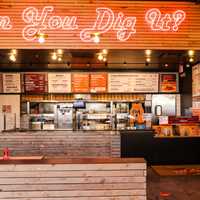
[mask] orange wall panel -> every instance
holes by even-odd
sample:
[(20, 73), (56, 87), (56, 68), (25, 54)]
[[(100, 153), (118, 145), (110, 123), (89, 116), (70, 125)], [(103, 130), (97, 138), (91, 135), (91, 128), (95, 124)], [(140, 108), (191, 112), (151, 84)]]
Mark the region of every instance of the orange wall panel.
[[(200, 5), (190, 2), (140, 1), (98, 1), (81, 0), (77, 1), (67, 0), (51, 0), (47, 1), (43, 0), (34, 1), (16, 0), (10, 1), (0, 1), (0, 49), (9, 48), (36, 49), (49, 49), (53, 48), (74, 49), (99, 49), (103, 48), (114, 49), (144, 49), (148, 48), (155, 49), (200, 49)], [(154, 25), (148, 23), (145, 17), (148, 11), (155, 8), (161, 12), (160, 16), (156, 16)], [(101, 42), (97, 44), (91, 41), (84, 41), (80, 38), (90, 38), (96, 32), (100, 33)], [(97, 20), (96, 26), (100, 23), (100, 20), (103, 15), (102, 10), (98, 22), (96, 8), (106, 8), (102, 22), (98, 29), (94, 26)], [(36, 36), (39, 32), (47, 35), (46, 41), (43, 45), (37, 42)], [(179, 23), (179, 15), (175, 16), (175, 12), (180, 10), (185, 12), (185, 19)], [(169, 27), (169, 31), (156, 30), (152, 30), (151, 26), (161, 27), (161, 23), (165, 23), (162, 27)], [(173, 31), (174, 23), (178, 23), (178, 30)], [(149, 19), (154, 20), (153, 14)], [(121, 25), (121, 29), (117, 25)]]

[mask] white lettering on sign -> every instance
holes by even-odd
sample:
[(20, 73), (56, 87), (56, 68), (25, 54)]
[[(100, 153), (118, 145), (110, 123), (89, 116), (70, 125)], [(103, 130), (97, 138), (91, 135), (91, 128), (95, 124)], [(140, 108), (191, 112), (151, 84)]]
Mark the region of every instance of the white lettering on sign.
[(48, 16), (54, 11), (54, 7), (52, 6), (48, 6), (44, 7), (40, 15), (39, 12), (37, 8), (33, 7), (29, 7), (24, 10), (22, 14), (22, 17), (25, 23), (26, 22), (28, 25), (23, 29), (22, 34), (24, 39), (30, 41), (34, 40), (37, 36), (36, 35), (43, 32), (45, 30), (49, 29), (54, 30), (58, 29), (69, 30), (73, 30), (78, 29), (78, 25), (76, 25), (77, 18), (76, 16), (68, 17), (70, 16), (65, 16), (64, 19), (62, 17), (58, 16)]
[(10, 17), (6, 16), (0, 16), (0, 29), (4, 30), (8, 30), (12, 29), (12, 27)]
[(92, 28), (87, 28), (83, 29), (80, 33), (80, 37), (82, 41), (87, 42), (92, 42), (92, 34), (95, 34), (93, 33), (97, 32), (100, 34), (106, 33), (107, 32), (111, 30), (113, 30), (117, 31), (117, 39), (121, 41), (125, 41), (129, 39), (131, 35), (136, 33), (135, 24), (136, 26), (136, 17), (124, 17), (124, 14), (121, 12), (119, 12), (116, 18), (112, 10), (108, 8), (98, 8), (96, 9), (97, 15), (97, 17), (95, 22)]
[[(40, 33), (47, 34), (48, 30), (56, 30), (71, 31), (80, 29), (77, 23), (78, 19), (78, 16), (62, 16), (54, 15), (54, 6), (45, 6), (41, 11), (35, 7), (28, 7), (23, 10), (22, 15), (22, 19), (26, 24), (22, 31), (23, 38), (28, 41), (32, 41), (36, 39)], [(136, 26), (137, 18), (133, 16), (125, 16), (123, 12), (114, 13), (112, 9), (108, 8), (101, 7), (96, 9), (96, 18), (94, 22), (91, 27), (84, 27), (80, 32), (80, 39), (85, 42), (94, 42), (94, 38), (93, 38), (95, 34), (105, 34), (109, 32), (115, 32), (117, 40), (122, 41), (126, 41), (132, 36), (136, 35)], [(163, 14), (160, 10), (156, 8), (152, 8), (145, 13), (145, 19), (148, 24), (153, 31), (166, 32), (176, 32), (185, 19), (187, 14), (182, 10), (177, 10), (172, 13), (167, 13)], [(13, 26), (11, 20), (9, 16), (0, 16), (0, 30), (11, 30)]]
[(185, 19), (186, 15), (184, 11), (180, 10), (175, 11), (173, 14), (169, 14), (169, 13), (162, 15), (159, 9), (154, 8), (149, 10), (148, 10), (145, 16), (145, 20), (150, 24), (152, 30), (155, 31), (178, 31), (179, 27), (179, 26)]

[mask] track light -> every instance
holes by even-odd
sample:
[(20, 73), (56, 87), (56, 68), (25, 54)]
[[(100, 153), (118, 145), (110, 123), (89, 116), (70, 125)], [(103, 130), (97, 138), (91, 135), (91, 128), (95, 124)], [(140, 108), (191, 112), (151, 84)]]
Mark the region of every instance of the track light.
[(189, 60), (190, 63), (194, 62), (194, 58), (192, 57), (190, 57)]
[(101, 53), (98, 55), (98, 60), (102, 61), (104, 57), (103, 56)]
[(188, 52), (188, 56), (191, 57), (193, 57), (195, 53), (194, 50), (189, 50)]
[(145, 50), (145, 54), (146, 56), (150, 56), (152, 52), (151, 50)]
[(97, 31), (96, 33), (94, 33), (91, 35), (93, 42), (97, 44), (98, 43), (100, 42), (100, 35)]
[(149, 63), (151, 60), (150, 56), (149, 58), (148, 56), (146, 59), (146, 63), (147, 61)]
[(57, 52), (57, 54), (63, 54), (63, 50), (62, 49), (58, 49)]
[(45, 43), (46, 39), (48, 36), (48, 35), (43, 33), (40, 33), (36, 34), (36, 36), (37, 40), (38, 38), (38, 42), (42, 44), (43, 43)]
[(9, 58), (11, 60), (9, 61), (16, 62), (17, 50), (16, 49), (12, 49), (9, 54)]
[(57, 55), (55, 51), (52, 55), (52, 60), (57, 60)]
[(14, 54), (10, 54), (9, 58), (12, 62), (16, 62), (16, 56)]
[(58, 57), (58, 61), (61, 62), (62, 61), (62, 57)]

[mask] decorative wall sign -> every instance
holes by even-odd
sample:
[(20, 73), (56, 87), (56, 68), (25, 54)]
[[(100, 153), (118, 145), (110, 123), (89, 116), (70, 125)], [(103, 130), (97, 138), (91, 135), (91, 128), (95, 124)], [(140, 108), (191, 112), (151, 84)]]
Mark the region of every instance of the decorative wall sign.
[[(122, 8), (125, 3), (113, 0), (112, 4), (107, 1), (88, 3), (88, 0), (83, 0), (78, 4), (72, 4), (71, 0), (43, 1), (36, 0), (31, 2), (31, 6), (27, 6), (27, 0), (12, 1), (4, 1), (0, 3), (0, 48), (10, 48), (10, 43), (12, 40), (12, 48), (16, 48), (21, 49), (25, 48), (40, 49), (46, 48), (87, 49), (97, 49), (92, 36), (97, 32), (101, 38), (98, 48), (121, 49), (144, 49), (149, 46), (152, 49), (170, 49), (174, 48), (179, 49), (194, 49), (200, 46), (200, 39), (196, 38), (200, 25), (195, 22), (200, 20), (200, 16), (198, 15), (199, 5), (196, 5), (192, 2), (174, 2), (173, 5), (169, 2), (158, 1), (154, 4), (147, 1), (136, 2), (126, 1), (126, 8)], [(45, 34), (47, 38), (45, 43), (41, 45), (37, 41), (38, 34)], [(193, 43), (190, 41), (198, 41)]]

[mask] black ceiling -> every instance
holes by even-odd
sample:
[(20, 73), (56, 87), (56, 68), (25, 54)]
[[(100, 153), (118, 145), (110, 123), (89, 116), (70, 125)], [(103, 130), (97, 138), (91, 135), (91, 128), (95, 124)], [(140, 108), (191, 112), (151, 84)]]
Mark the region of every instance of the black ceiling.
[[(126, 69), (147, 70), (163, 70), (163, 68), (166, 70), (176, 71), (181, 63), (185, 65), (189, 62), (188, 61), (187, 51), (152, 51), (151, 59), (151, 63), (146, 63), (145, 58), (144, 50), (109, 50), (107, 57), (107, 62), (102, 62), (98, 61), (97, 56), (98, 50), (64, 50), (63, 52), (62, 61), (59, 62), (52, 60), (51, 55), (56, 50), (17, 50), (16, 62), (9, 61), (9, 56), (10, 50), (0, 50), (0, 71), (34, 71), (67, 70), (75, 69), (84, 70), (93, 69), (97, 70), (104, 69), (115, 69), (122, 70)], [(199, 52), (195, 52), (195, 57), (194, 63), (199, 61), (200, 57)]]

